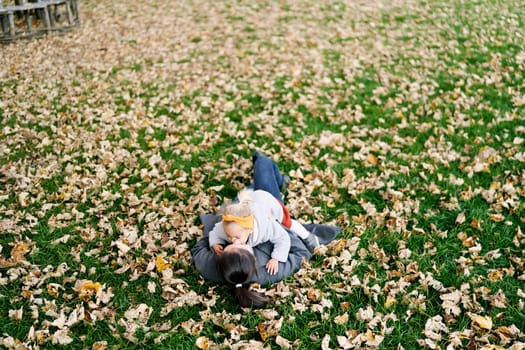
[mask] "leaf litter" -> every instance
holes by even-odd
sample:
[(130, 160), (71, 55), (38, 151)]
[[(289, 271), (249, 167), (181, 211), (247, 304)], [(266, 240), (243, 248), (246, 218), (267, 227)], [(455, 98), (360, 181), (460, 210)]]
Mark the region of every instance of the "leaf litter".
[[(392, 347), (524, 349), (523, 311), (525, 296), (519, 282), (524, 280), (524, 183), (523, 73), (525, 61), (521, 3), (512, 0), (500, 6), (486, 3), (392, 1), (318, 2), (214, 1), (147, 2), (87, 1), (81, 3), (82, 26), (69, 33), (2, 46), (0, 158), (0, 281), (3, 325), (0, 343), (5, 348), (39, 348), (91, 339), (81, 324), (107, 328), (108, 339), (90, 340), (92, 349), (106, 349), (125, 340), (138, 344), (161, 343), (182, 332), (191, 336), (193, 346), (203, 349), (225, 348), (244, 349), (315, 347), (340, 349)], [(342, 236), (317, 252), (293, 277), (262, 290), (276, 305), (269, 310), (231, 312), (223, 310), (224, 292), (195, 278), (188, 247), (203, 233), (196, 222), (197, 215), (216, 211), (222, 201), (249, 181), (250, 153), (257, 148), (283, 164), (292, 178), (286, 199), (292, 214), (302, 220), (338, 224), (344, 228)], [(301, 322), (311, 331), (306, 338), (294, 339), (294, 323)], [(413, 328), (410, 338), (394, 336), (405, 324)], [(197, 308), (193, 316), (173, 316), (182, 308)]]

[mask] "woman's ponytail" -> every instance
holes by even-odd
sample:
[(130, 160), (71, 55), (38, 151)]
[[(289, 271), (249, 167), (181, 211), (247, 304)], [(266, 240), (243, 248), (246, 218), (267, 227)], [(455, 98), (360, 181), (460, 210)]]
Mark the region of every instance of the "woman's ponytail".
[(261, 308), (269, 302), (268, 298), (261, 294), (246, 287), (242, 286), (244, 287), (235, 288), (235, 295), (238, 300), (241, 307)]
[(249, 287), (253, 276), (257, 274), (257, 265), (255, 257), (251, 252), (243, 249), (225, 250), (221, 255), (217, 256), (217, 272), (223, 277), (225, 281), (235, 287), (235, 295), (238, 300), (241, 307), (248, 307), (259, 308), (265, 305), (269, 300), (262, 294), (252, 290)]

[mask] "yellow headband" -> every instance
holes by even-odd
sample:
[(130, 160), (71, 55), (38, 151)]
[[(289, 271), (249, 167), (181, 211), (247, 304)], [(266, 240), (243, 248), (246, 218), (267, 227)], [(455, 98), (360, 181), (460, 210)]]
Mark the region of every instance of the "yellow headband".
[(251, 215), (243, 217), (241, 217), (230, 215), (222, 215), (222, 221), (225, 222), (233, 222), (237, 223), (241, 227), (250, 229), (253, 228), (253, 220), (254, 218), (252, 213)]

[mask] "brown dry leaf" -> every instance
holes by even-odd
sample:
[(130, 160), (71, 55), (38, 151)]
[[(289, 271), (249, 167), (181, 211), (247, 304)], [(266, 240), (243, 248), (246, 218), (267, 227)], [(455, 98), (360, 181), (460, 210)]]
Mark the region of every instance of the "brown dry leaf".
[(367, 330), (366, 333), (366, 345), (369, 346), (373, 347), (377, 347), (382, 343), (384, 339), (384, 335), (380, 334), (376, 334), (371, 331), (372, 330)]
[(367, 162), (373, 166), (377, 165), (378, 161), (378, 159), (374, 154), (370, 153), (369, 153), (366, 158)]
[(494, 294), (489, 297), (490, 302), (492, 307), (496, 308), (500, 308), (502, 309), (506, 308), (508, 304), (507, 301), (506, 296), (501, 289)]
[(56, 299), (59, 295), (59, 290), (64, 290), (64, 289), (61, 285), (54, 283), (48, 283), (47, 285), (46, 283), (46, 288), (49, 295)]
[(331, 350), (331, 348), (329, 346), (330, 340), (331, 338), (329, 334), (326, 334), (323, 338), (321, 342), (321, 349), (324, 350)]
[(262, 342), (254, 340), (244, 340), (242, 341), (241, 341), (231, 345), (231, 349), (234, 350), (269, 350), (272, 348), (269, 346), (265, 346)]
[(490, 221), (496, 222), (500, 222), (504, 220), (506, 218), (501, 214), (492, 214), (488, 217), (492, 220)]
[(279, 314), (276, 310), (272, 309), (264, 309), (259, 311), (259, 314), (266, 319), (269, 320), (275, 319)]
[(464, 223), (466, 219), (466, 217), (465, 212), (461, 212), (456, 218), (455, 222), (460, 225)]
[(270, 337), (276, 337), (279, 333), (281, 329), (283, 321), (283, 320), (282, 316), (280, 319), (276, 320), (271, 320), (260, 323), (256, 328), (262, 340), (265, 341)]
[(428, 319), (425, 324), (425, 329), (423, 333), (426, 337), (434, 342), (437, 341), (439, 342), (442, 338), (442, 333), (448, 333), (449, 331), (447, 326), (443, 322), (443, 318), (439, 315)]
[(16, 243), (11, 252), (11, 256), (12, 260), (16, 263), (19, 263), (24, 260), (25, 255), (30, 251), (30, 246), (29, 242), (25, 241), (21, 241)]
[(309, 300), (314, 302), (319, 300), (322, 296), (323, 294), (321, 290), (319, 289), (314, 288), (310, 288), (309, 290), (308, 288), (307, 295)]
[(57, 330), (52, 336), (51, 339), (52, 344), (67, 345), (72, 343), (73, 342), (73, 338), (72, 338), (67, 334), (69, 334), (69, 330), (66, 326), (65, 328)]
[(199, 336), (196, 341), (196, 345), (198, 349), (208, 350), (213, 343), (209, 338), (203, 336)]
[(344, 314), (337, 316), (334, 319), (334, 323), (340, 325), (346, 324), (348, 322), (349, 318), (349, 317), (348, 313), (344, 313)]
[(279, 335), (276, 336), (275, 343), (276, 345), (280, 346), (281, 349), (291, 349), (297, 346), (298, 342), (293, 342)]
[(500, 281), (504, 276), (504, 274), (499, 270), (492, 270), (487, 274), (487, 278), (492, 282)]
[(11, 256), (8, 260), (0, 256), (0, 268), (4, 268), (13, 267), (21, 264), (25, 262), (25, 255), (31, 250), (31, 246), (29, 241), (20, 241), (15, 243), (11, 251)]
[(482, 231), (482, 229), (481, 225), (482, 221), (475, 218), (473, 218), (471, 222), (471, 227), (480, 231)]
[(343, 250), (346, 248), (346, 241), (342, 239), (338, 239), (331, 242), (327, 245), (327, 254), (332, 255), (337, 255)]
[(492, 319), (488, 316), (483, 316), (476, 314), (468, 313), (470, 314), (468, 314), (472, 321), (474, 326), (485, 330), (491, 330), (493, 325)]
[(396, 298), (390, 295), (387, 295), (384, 305), (385, 308), (389, 308), (395, 304), (397, 303), (397, 302)]
[(196, 321), (191, 318), (189, 320), (181, 322), (180, 325), (186, 332), (188, 334), (193, 335), (197, 335), (201, 332), (204, 325), (204, 322), (200, 322)]
[(458, 290), (456, 290), (449, 293), (447, 293), (440, 295), (440, 299), (443, 300), (442, 306), (445, 311), (446, 314), (449, 315), (453, 316), (457, 316), (461, 313), (461, 309), (459, 306), (460, 300), (461, 302), (462, 292)]
[(94, 350), (106, 350), (107, 348), (107, 341), (96, 341), (98, 342), (94, 342), (91, 349)]
[(225, 328), (229, 333), (231, 339), (236, 340), (240, 340), (241, 336), (247, 334), (249, 330), (248, 328), (243, 326), (243, 325), (238, 324), (236, 325), (232, 323), (227, 325), (226, 324)]
[(23, 312), (23, 308), (21, 308), (19, 309), (13, 310), (9, 310), (8, 313), (8, 317), (12, 320), (16, 322), (22, 320)]
[[(523, 333), (517, 326), (513, 325), (509, 326), (501, 326), (497, 328), (494, 330), (494, 334), (498, 336), (499, 337), (502, 344), (505, 345), (509, 344), (510, 342), (523, 335)], [(525, 350), (525, 343), (523, 347)]]
[(369, 305), (365, 308), (367, 309), (360, 308), (356, 314), (355, 316), (356, 318), (357, 319), (361, 321), (369, 321), (373, 318), (374, 314), (374, 311), (371, 305)]
[(466, 248), (471, 248), (475, 246), (477, 246), (476, 245), (478, 238), (477, 236), (469, 236), (471, 237), (466, 237), (462, 242), (463, 246), (468, 247)]

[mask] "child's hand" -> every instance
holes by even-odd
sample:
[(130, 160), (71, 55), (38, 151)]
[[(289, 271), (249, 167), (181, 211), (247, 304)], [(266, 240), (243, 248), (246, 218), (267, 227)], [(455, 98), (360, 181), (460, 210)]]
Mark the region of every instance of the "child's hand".
[(273, 258), (267, 262), (266, 267), (267, 270), (270, 275), (274, 275), (277, 274), (278, 270), (278, 260)]
[(212, 245), (212, 248), (216, 255), (221, 255), (223, 252), (224, 248), (223, 246), (219, 244), (214, 244), (216, 245)]

